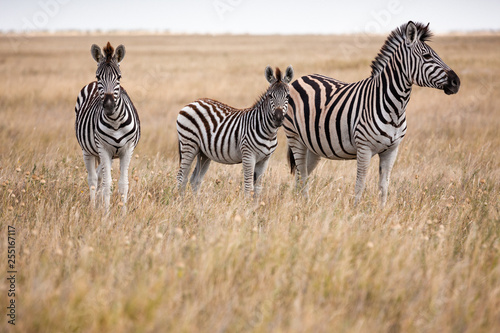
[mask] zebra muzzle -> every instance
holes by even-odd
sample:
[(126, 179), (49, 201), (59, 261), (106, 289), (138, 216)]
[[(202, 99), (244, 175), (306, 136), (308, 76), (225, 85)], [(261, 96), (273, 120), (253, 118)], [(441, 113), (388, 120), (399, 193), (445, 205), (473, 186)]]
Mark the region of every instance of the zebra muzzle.
[(446, 95), (455, 94), (459, 91), (460, 85), (460, 80), (457, 74), (452, 70), (451, 70), (447, 73), (448, 75), (448, 79), (447, 83), (443, 88), (444, 91)]
[(103, 103), (103, 107), (108, 115), (113, 113), (115, 106), (114, 98), (113, 94), (105, 94), (104, 97)]
[(284, 119), (285, 112), (284, 114), (283, 108), (277, 108), (274, 113), (274, 122), (276, 127), (282, 126)]

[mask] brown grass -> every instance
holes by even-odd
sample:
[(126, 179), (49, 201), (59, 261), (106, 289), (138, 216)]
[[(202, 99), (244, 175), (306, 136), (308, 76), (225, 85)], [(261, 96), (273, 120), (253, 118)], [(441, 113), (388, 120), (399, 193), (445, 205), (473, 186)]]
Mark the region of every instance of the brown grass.
[[(6, 324), (7, 282), (0, 283), (1, 327), (20, 332), (197, 332), (495, 332), (500, 330), (500, 229), (499, 206), (500, 174), (500, 99), (498, 94), (500, 70), (500, 36), (439, 36), (430, 44), (459, 75), (463, 85), (457, 95), (447, 96), (440, 91), (415, 87), (407, 114), (409, 128), (394, 168), (386, 209), (377, 209), (377, 157), (372, 161), (366, 190), (359, 208), (353, 209), (355, 162), (322, 161), (312, 177), (311, 199), (305, 202), (293, 189), (293, 180), (285, 160), (285, 137), (280, 132), (280, 144), (265, 175), (263, 197), (256, 203), (243, 199), (241, 166), (211, 165), (197, 198), (189, 193), (181, 200), (174, 190), (178, 162), (175, 117), (182, 106), (200, 97), (212, 97), (236, 107), (249, 107), (266, 87), (264, 66), (294, 67), (296, 77), (316, 72), (348, 81), (363, 79), (370, 74), (370, 65), (385, 37), (321, 36), (27, 36), (5, 36), (0, 36), (0, 248), (7, 254), (7, 224), (16, 226), (17, 271), (16, 300), (18, 315), (15, 328)], [(89, 53), (92, 42), (102, 46), (109, 40), (115, 47), (122, 42), (128, 50), (122, 65), (123, 83), (140, 112), (143, 134), (130, 168), (131, 181), (129, 215), (121, 217), (115, 185), (110, 217), (90, 209), (85, 168), (74, 133), (74, 106), (79, 89), (94, 78), (95, 64)], [(116, 161), (113, 179), (119, 176)]]

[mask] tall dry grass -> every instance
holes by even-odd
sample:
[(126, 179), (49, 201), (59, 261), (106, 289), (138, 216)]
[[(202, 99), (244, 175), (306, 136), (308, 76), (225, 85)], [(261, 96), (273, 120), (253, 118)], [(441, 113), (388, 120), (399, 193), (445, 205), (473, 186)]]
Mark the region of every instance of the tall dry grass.
[[(463, 85), (457, 95), (447, 96), (441, 91), (415, 87), (407, 112), (408, 130), (395, 166), (386, 209), (380, 210), (377, 204), (378, 157), (373, 159), (364, 196), (358, 208), (353, 207), (355, 162), (322, 161), (314, 173), (308, 202), (294, 191), (294, 181), (286, 166), (284, 134), (265, 174), (263, 195), (257, 203), (243, 199), (241, 166), (211, 165), (198, 196), (178, 197), (174, 188), (178, 163), (175, 118), (180, 107), (200, 97), (212, 97), (237, 107), (250, 106), (267, 85), (263, 74), (265, 66), (294, 66), (296, 76), (320, 72), (349, 82), (365, 78), (370, 74), (370, 65), (385, 37), (321, 36), (26, 36), (0, 36), (0, 249), (7, 254), (7, 225), (16, 226), (17, 273), (17, 326), (6, 325), (7, 287), (4, 277), (0, 292), (2, 331), (35, 332), (179, 332), (184, 331), (227, 332), (495, 332), (500, 330), (500, 237), (499, 200), (500, 178), (499, 145), (500, 111), (499, 107), (500, 35), (437, 36), (431, 44), (460, 77)], [(95, 66), (89, 51), (92, 42), (103, 46), (108, 40), (114, 45), (123, 43), (128, 51), (122, 64), (123, 82), (140, 113), (143, 134), (130, 168), (131, 182), (128, 215), (121, 217), (115, 180), (119, 176), (115, 161), (112, 209), (109, 218), (89, 207), (86, 172), (74, 132), (74, 106), (79, 89), (94, 78)]]

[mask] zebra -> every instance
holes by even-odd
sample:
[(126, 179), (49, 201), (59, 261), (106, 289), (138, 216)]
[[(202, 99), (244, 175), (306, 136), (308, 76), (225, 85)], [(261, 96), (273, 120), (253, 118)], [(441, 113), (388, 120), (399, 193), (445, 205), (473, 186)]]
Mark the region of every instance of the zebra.
[(289, 84), (293, 76), (293, 70), (291, 66), (287, 68), (284, 77), (278, 67), (275, 76), (271, 67), (267, 66), (265, 70), (265, 76), (270, 85), (253, 106), (246, 109), (237, 109), (212, 99), (200, 99), (184, 107), (179, 113), (177, 119), (178, 143), (180, 160), (177, 178), (177, 186), (182, 194), (187, 183), (187, 175), (193, 160), (197, 157), (196, 165), (189, 182), (195, 194), (198, 190), (202, 180), (209, 167), (211, 161), (226, 164), (243, 164), (244, 182), (244, 190), (247, 197), (253, 192), (256, 199), (261, 191), (261, 177), (267, 167), (270, 156), (275, 150), (277, 146), (277, 133), (287, 111), (289, 95)]
[(140, 120), (136, 109), (124, 88), (120, 86), (121, 72), (119, 66), (125, 55), (125, 47), (120, 45), (114, 50), (109, 41), (102, 51), (95, 43), (91, 47), (92, 58), (97, 62), (96, 80), (90, 83), (82, 88), (78, 96), (75, 108), (76, 117), (75, 128), (77, 140), (81, 147), (84, 161), (88, 174), (88, 183), (90, 190), (90, 199), (92, 206), (96, 206), (96, 191), (101, 202), (104, 196), (104, 204), (106, 211), (109, 211), (111, 184), (111, 171), (112, 159), (120, 158), (120, 178), (118, 184), (118, 189), (121, 196), (124, 212), (128, 193), (128, 169), (133, 152), (140, 138)]
[(365, 186), (365, 181), (370, 159), (377, 153), (380, 159), (379, 172), (380, 206), (385, 206), (387, 199), (387, 192), (391, 171), (397, 155), (398, 147), (405, 135), (407, 128), (405, 111), (409, 100), (413, 84), (444, 90), (447, 95), (457, 93), (461, 84), (459, 78), (426, 43), (432, 36), (428, 26), (410, 21), (391, 32), (371, 66), (372, 70), (370, 77), (354, 83), (345, 83), (329, 77), (317, 74), (302, 76), (291, 84), (290, 93), (290, 109), (285, 118), (283, 127), (287, 138), (288, 158), (292, 174), (296, 171), (296, 186), (302, 189), (304, 196), (308, 196), (308, 177), (322, 157), (335, 160), (357, 159), (357, 170), (354, 206), (358, 204)]

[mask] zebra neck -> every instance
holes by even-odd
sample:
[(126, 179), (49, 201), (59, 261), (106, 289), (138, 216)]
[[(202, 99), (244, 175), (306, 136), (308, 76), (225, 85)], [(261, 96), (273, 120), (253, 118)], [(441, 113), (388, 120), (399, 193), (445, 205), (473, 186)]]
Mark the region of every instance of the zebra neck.
[(374, 102), (377, 104), (375, 108), (389, 114), (393, 120), (403, 117), (407, 105), (409, 101), (412, 88), (412, 84), (405, 73), (401, 72), (400, 64), (394, 64), (394, 59), (392, 59), (378, 75), (371, 77), (374, 85)]
[(267, 139), (273, 140), (277, 135), (278, 128), (274, 126), (273, 118), (272, 114), (270, 110), (270, 105), (266, 105), (269, 103), (259, 103), (249, 114), (251, 119), (253, 119), (252, 123), (252, 127), (259, 132), (264, 135)]

